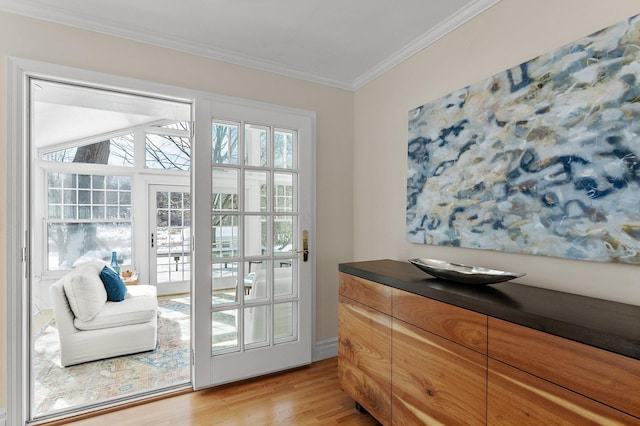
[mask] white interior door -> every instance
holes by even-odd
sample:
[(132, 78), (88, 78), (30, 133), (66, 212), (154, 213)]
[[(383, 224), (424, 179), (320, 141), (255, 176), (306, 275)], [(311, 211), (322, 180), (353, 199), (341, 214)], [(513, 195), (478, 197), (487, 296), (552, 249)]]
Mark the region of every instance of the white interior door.
[(314, 338), (313, 328), (314, 260), (313, 240), (314, 232), (314, 115), (308, 112), (255, 104), (202, 99), (196, 101), (196, 124), (193, 167), (194, 215), (193, 239), (196, 269), (194, 279), (195, 326), (193, 339), (195, 352), (194, 387), (199, 388), (233, 381), (310, 363)]
[(156, 285), (159, 295), (185, 293), (190, 292), (191, 264), (191, 252), (190, 248), (191, 228), (191, 194), (188, 186), (170, 185), (149, 185), (149, 269), (149, 282)]

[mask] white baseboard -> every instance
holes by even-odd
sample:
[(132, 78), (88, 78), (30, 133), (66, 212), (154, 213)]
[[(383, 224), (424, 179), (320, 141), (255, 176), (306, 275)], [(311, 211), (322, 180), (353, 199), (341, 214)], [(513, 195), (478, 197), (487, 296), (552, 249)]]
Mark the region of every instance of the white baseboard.
[(316, 341), (314, 352), (314, 361), (317, 361), (334, 357), (338, 356), (338, 341), (337, 336), (333, 338), (327, 339), (319, 341)]
[(5, 408), (0, 408), (0, 426), (6, 426), (6, 424), (7, 412)]

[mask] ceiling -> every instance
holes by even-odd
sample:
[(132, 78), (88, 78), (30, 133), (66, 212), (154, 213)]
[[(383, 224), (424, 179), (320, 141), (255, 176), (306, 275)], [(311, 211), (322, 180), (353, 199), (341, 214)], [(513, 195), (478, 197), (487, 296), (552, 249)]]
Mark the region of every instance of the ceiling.
[(355, 90), (393, 67), (501, 0), (180, 0), (0, 0), (0, 10), (139, 41), (348, 90)]

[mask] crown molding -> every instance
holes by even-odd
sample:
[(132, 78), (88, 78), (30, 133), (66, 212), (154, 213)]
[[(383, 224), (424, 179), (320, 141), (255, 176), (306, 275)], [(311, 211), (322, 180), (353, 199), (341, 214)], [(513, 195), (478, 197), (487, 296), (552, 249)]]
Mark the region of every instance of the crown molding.
[(417, 39), (412, 42), (353, 81), (351, 85), (353, 90), (357, 90), (414, 55), (483, 12), (501, 1), (502, 0), (478, 0), (461, 9), (457, 12)]
[(176, 37), (169, 37), (159, 32), (133, 30), (106, 20), (98, 22), (92, 17), (79, 16), (71, 11), (39, 4), (30, 0), (0, 0), (0, 10), (37, 19), (95, 32), (192, 54), (203, 57), (307, 81), (340, 89), (355, 91), (399, 64), (502, 0), (478, 0), (463, 8), (417, 39), (352, 81), (334, 79), (269, 61), (257, 59), (225, 50), (215, 48)]

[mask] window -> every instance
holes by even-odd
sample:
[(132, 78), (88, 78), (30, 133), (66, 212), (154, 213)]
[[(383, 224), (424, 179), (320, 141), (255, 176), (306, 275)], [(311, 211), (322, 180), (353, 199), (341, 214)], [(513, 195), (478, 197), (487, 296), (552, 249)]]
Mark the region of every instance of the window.
[(47, 177), (47, 265), (48, 271), (71, 269), (77, 265), (93, 259), (110, 259), (112, 251), (116, 251), (120, 264), (131, 264), (132, 241), (131, 234), (131, 180), (130, 176), (96, 175), (48, 172)]
[(134, 134), (126, 134), (118, 136), (103, 141), (81, 146), (77, 146), (45, 153), (42, 156), (42, 160), (51, 162), (62, 163), (77, 163), (106, 164), (110, 166), (115, 166), (134, 167)]
[(154, 127), (147, 129), (145, 147), (146, 154), (145, 167), (149, 169), (157, 169), (189, 171), (191, 162), (190, 123), (183, 121), (175, 123)]

